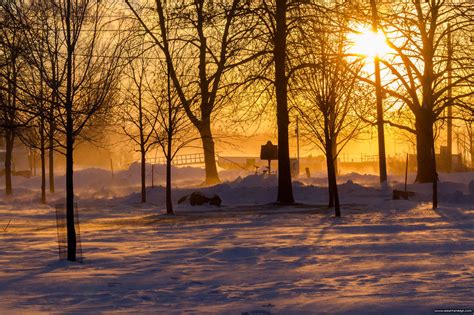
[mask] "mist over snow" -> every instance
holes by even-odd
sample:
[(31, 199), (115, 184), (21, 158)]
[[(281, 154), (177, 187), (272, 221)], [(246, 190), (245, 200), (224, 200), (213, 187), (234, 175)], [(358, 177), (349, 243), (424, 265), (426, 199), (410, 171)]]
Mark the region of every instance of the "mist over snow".
[[(177, 203), (180, 198), (190, 194), (195, 191), (200, 191), (208, 195), (219, 195), (225, 206), (234, 205), (245, 205), (274, 203), (278, 184), (277, 176), (273, 175), (254, 174), (243, 170), (225, 170), (220, 172), (221, 183), (213, 186), (203, 186), (204, 169), (195, 167), (176, 167), (172, 166), (173, 203)], [(74, 172), (74, 182), (77, 199), (82, 203), (132, 204), (140, 202), (140, 163), (132, 163), (128, 169), (114, 172), (113, 176), (109, 170), (94, 168), (82, 169)], [(390, 176), (388, 189), (381, 189), (378, 176), (367, 174), (350, 173), (338, 176), (338, 186), (342, 203), (359, 202), (363, 203), (376, 204), (391, 196), (391, 189), (404, 190), (404, 178), (400, 176)], [(474, 204), (473, 194), (469, 192), (468, 184), (474, 180), (474, 172), (465, 173), (440, 173), (439, 198), (441, 202), (457, 204)], [(296, 201), (301, 203), (314, 204), (323, 204), (327, 202), (327, 179), (323, 173), (310, 178), (302, 176), (293, 180), (293, 188)], [(157, 206), (157, 210), (161, 209), (165, 201), (165, 165), (154, 165), (154, 188), (151, 187), (151, 164), (146, 164), (146, 178), (148, 203)], [(39, 177), (27, 178), (16, 176), (14, 180), (15, 190), (10, 202), (33, 202), (39, 200), (39, 191), (40, 181)], [(416, 193), (412, 201), (427, 202), (431, 200), (432, 184), (425, 184), (413, 183), (414, 174), (410, 174), (407, 189)], [(48, 195), (51, 204), (64, 202), (65, 175), (60, 175), (55, 178), (57, 189), (56, 193)], [(4, 197), (4, 191), (0, 191), (0, 196)], [(177, 209), (182, 206), (178, 204)]]

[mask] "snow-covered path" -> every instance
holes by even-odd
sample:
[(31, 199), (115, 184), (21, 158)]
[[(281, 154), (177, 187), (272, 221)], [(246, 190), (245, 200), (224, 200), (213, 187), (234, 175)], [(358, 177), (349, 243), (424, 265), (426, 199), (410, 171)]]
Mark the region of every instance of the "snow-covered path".
[(6, 205), (0, 206), (0, 229), (12, 217), (12, 222), (7, 231), (0, 233), (0, 313), (19, 312), (107, 312), (171, 314), (175, 313), (276, 314), (356, 313), (432, 314), (434, 309), (459, 308), (473, 308), (472, 295), (474, 289), (474, 208), (445, 206), (434, 212), (428, 204), (387, 201), (386, 209), (399, 209), (378, 211), (354, 205), (343, 207), (343, 219), (332, 218), (332, 212), (322, 207), (282, 208), (276, 209), (272, 206), (236, 207), (217, 211), (178, 215), (174, 217), (159, 215), (151, 207), (129, 206), (124, 208), (117, 205), (99, 209), (92, 207), (81, 210), (82, 243), (85, 259), (83, 264), (58, 262), (54, 210), (48, 207), (27, 209), (24, 205), (13, 211)]

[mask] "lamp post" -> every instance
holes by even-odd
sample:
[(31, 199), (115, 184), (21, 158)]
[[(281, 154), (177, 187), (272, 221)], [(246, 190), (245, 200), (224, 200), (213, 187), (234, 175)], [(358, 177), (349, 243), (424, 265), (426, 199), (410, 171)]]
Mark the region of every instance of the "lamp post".
[(452, 45), (451, 30), (451, 26), (448, 22), (447, 46), (447, 59), (448, 91), (448, 95), (447, 118), (447, 171), (450, 172), (452, 171), (452, 111), (452, 58), (453, 50)]
[(300, 168), (300, 151), (299, 134), (299, 118), (297, 115), (296, 120), (296, 127), (295, 134), (296, 132), (297, 150), (297, 176), (299, 176)]
[[(374, 59), (376, 94), (377, 121), (378, 140), (379, 162), (379, 175), (381, 184), (385, 183), (387, 180), (386, 157), (385, 148), (384, 125), (383, 118), (382, 93), (381, 79), (380, 70), (380, 62), (378, 54), (374, 54)], [(378, 31), (378, 24), (377, 9), (375, 0), (370, 0), (371, 9), (372, 17), (372, 30), (376, 35)]]

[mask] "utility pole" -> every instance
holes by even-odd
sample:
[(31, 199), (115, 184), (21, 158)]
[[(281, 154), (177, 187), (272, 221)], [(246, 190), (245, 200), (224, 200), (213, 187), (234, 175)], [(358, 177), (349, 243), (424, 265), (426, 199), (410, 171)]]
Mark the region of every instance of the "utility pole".
[[(375, 54), (374, 60), (376, 91), (377, 122), (378, 139), (379, 161), (379, 170), (380, 182), (381, 184), (387, 181), (386, 155), (385, 150), (384, 124), (383, 119), (382, 92), (380, 69), (380, 63), (379, 56)], [(372, 15), (372, 30), (374, 33), (378, 33), (378, 24), (377, 9), (375, 0), (370, 0), (371, 9)]]
[(295, 133), (296, 131), (297, 149), (297, 170), (299, 176), (300, 168), (300, 151), (299, 134), (299, 118), (297, 115), (296, 120), (296, 128)]
[(447, 54), (448, 52), (447, 59), (448, 91), (447, 122), (447, 171), (450, 172), (452, 171), (452, 55), (453, 51), (452, 47), (451, 30), (451, 26), (448, 22), (447, 47)]

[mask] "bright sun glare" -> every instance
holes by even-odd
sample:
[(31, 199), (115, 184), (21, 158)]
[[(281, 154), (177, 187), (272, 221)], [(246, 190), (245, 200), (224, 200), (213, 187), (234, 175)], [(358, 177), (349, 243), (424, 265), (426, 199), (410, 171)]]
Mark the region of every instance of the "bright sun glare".
[(369, 57), (382, 57), (387, 54), (390, 50), (386, 42), (386, 39), (383, 33), (381, 32), (376, 33), (366, 28), (361, 27), (357, 31), (357, 33), (350, 33), (348, 36), (349, 41), (351, 42), (351, 46), (349, 50), (350, 53), (364, 56)]

